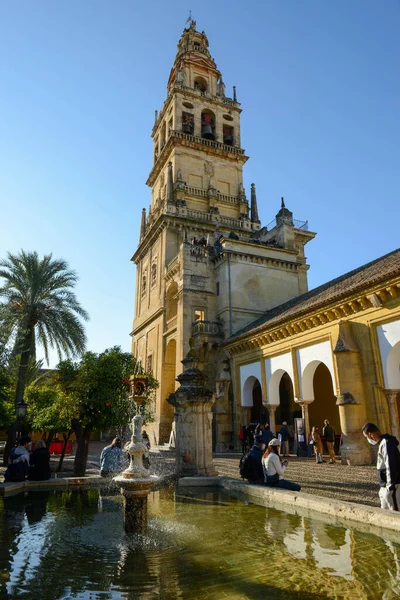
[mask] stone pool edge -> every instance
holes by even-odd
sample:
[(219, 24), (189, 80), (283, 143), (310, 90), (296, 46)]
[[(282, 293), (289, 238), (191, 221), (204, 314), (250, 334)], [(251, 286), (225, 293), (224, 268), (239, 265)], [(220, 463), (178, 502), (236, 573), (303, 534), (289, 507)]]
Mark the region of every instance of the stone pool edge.
[(332, 519), (343, 521), (349, 521), (353, 523), (361, 523), (379, 530), (384, 529), (400, 532), (400, 512), (386, 510), (376, 507), (318, 496), (302, 492), (295, 492), (257, 485), (227, 477), (184, 477), (179, 479), (179, 485), (183, 487), (218, 487), (237, 494), (253, 503), (280, 510), (299, 509), (306, 512), (309, 517), (317, 513), (328, 516)]
[(44, 489), (62, 489), (97, 486), (105, 484), (105, 479), (99, 476), (97, 477), (86, 477), (71, 477), (67, 478), (51, 479), (40, 481), (28, 481), (28, 480), (20, 482), (5, 482), (0, 484), (0, 496), (13, 495), (25, 491), (36, 491)]

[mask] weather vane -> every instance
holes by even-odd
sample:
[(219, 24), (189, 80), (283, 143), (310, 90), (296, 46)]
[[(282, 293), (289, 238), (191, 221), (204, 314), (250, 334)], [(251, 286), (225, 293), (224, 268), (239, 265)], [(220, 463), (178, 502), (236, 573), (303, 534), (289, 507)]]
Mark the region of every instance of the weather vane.
[(187, 20), (186, 19), (186, 23), (190, 23), (188, 22), (192, 21), (192, 16), (191, 12), (193, 11), (189, 10), (189, 16)]

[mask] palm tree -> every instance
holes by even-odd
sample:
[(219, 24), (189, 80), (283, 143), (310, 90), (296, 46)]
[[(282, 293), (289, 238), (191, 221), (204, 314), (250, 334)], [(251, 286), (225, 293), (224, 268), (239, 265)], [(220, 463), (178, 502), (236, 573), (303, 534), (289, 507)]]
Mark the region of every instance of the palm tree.
[[(16, 405), (23, 401), (29, 362), (31, 358), (35, 358), (36, 340), (43, 346), (46, 361), (49, 362), (49, 348), (56, 348), (60, 361), (65, 354), (67, 357), (82, 353), (85, 349), (86, 338), (81, 319), (88, 320), (88, 314), (80, 305), (73, 291), (77, 278), (76, 273), (69, 269), (67, 262), (61, 259), (53, 259), (52, 254), (46, 255), (41, 260), (36, 252), (27, 253), (22, 250), (16, 255), (9, 253), (7, 259), (0, 260), (0, 277), (6, 281), (0, 289), (0, 316), (1, 326), (7, 337), (15, 340), (15, 351), (20, 355), (15, 400)], [(15, 428), (8, 440), (12, 445), (15, 441)]]

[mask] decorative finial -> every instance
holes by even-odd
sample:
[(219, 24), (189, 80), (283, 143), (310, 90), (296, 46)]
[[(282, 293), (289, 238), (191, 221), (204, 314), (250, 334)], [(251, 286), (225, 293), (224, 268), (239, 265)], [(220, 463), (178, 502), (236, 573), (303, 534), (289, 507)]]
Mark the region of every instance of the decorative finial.
[(157, 123), (158, 117), (158, 110), (155, 110), (155, 124)]
[(236, 92), (236, 86), (233, 86), (233, 99), (235, 103), (237, 101)]
[(285, 208), (285, 206), (284, 197), (281, 197), (281, 208)]
[(189, 29), (193, 31), (195, 31), (196, 26), (196, 22), (192, 17), (192, 12), (193, 11), (189, 10), (189, 16), (185, 23), (190, 23)]

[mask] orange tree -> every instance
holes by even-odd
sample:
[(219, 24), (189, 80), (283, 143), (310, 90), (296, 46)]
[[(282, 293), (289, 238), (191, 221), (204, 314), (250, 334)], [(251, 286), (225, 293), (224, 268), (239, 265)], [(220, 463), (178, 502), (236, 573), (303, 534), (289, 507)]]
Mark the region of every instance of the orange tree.
[[(89, 439), (93, 431), (98, 431), (125, 426), (132, 415), (132, 408), (128, 399), (129, 391), (129, 376), (136, 372), (143, 372), (140, 365), (130, 353), (122, 352), (119, 347), (113, 347), (99, 354), (92, 352), (86, 352), (78, 363), (70, 360), (62, 361), (58, 366), (58, 383), (75, 409), (75, 415), (72, 420), (71, 427), (76, 435), (77, 443), (74, 466), (74, 476), (83, 476), (86, 471)], [(148, 378), (147, 401), (141, 410), (147, 420), (151, 419), (151, 404), (152, 394), (158, 383), (149, 373)]]

